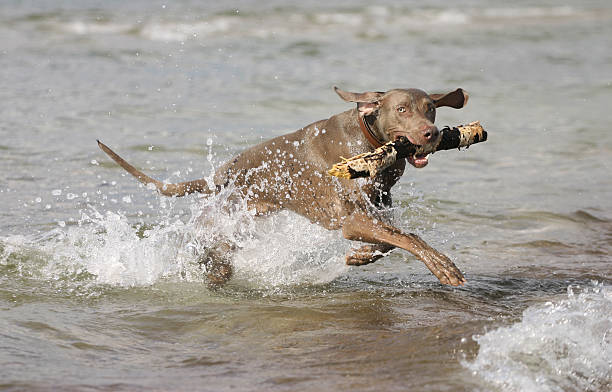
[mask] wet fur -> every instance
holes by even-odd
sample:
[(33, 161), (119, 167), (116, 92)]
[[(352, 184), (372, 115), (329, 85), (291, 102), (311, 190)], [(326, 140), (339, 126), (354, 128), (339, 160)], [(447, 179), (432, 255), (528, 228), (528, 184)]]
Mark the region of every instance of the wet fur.
[[(336, 88), (338, 95), (346, 101), (356, 103), (357, 107), (316, 122), (294, 132), (271, 139), (248, 149), (227, 162), (218, 169), (211, 184), (202, 179), (174, 184), (165, 184), (148, 176), (135, 168), (98, 140), (99, 147), (122, 167), (144, 184), (153, 184), (160, 193), (167, 196), (182, 196), (192, 193), (215, 194), (231, 183), (235, 188), (235, 197), (246, 200), (247, 208), (262, 216), (284, 209), (289, 209), (330, 230), (342, 230), (344, 238), (370, 243), (359, 247), (345, 257), (348, 265), (361, 265), (373, 262), (396, 247), (407, 250), (421, 260), (443, 284), (459, 285), (465, 282), (463, 275), (450, 259), (429, 246), (415, 234), (407, 234), (392, 226), (382, 211), (391, 206), (391, 188), (404, 173), (407, 161), (418, 167), (424, 166), (422, 158), (402, 159), (373, 178), (362, 181), (335, 178), (328, 175), (327, 170), (342, 157), (372, 151), (375, 147), (360, 129), (359, 121), (368, 121), (375, 139), (382, 143), (405, 136), (414, 144), (426, 147), (437, 143), (440, 133), (435, 125), (435, 108), (443, 106), (462, 108), (468, 100), (467, 94), (461, 88), (446, 94), (429, 94), (417, 89), (396, 89), (385, 92), (350, 93)], [(226, 260), (232, 246), (221, 243), (219, 249), (212, 249), (202, 256), (201, 262), (206, 266), (211, 281), (221, 284), (231, 277), (231, 263)]]

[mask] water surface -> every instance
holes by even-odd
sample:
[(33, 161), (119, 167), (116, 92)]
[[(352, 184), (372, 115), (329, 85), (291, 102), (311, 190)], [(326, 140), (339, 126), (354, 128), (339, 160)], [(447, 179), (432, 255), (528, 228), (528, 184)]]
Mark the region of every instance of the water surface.
[[(612, 121), (612, 9), (606, 1), (531, 2), (403, 2), (252, 2), (212, 5), (193, 2), (93, 1), (25, 1), (0, 4), (0, 65), (2, 69), (0, 145), (0, 390), (237, 390), (608, 391), (612, 383), (612, 265), (612, 137), (608, 126)], [(463, 288), (444, 287), (411, 255), (398, 250), (374, 264), (358, 268), (345, 267), (343, 258), (351, 243), (288, 212), (257, 221), (244, 209), (230, 215), (222, 213), (226, 197), (165, 199), (140, 186), (99, 151), (94, 140), (99, 138), (146, 172), (162, 180), (175, 181), (210, 176), (220, 164), (248, 146), (351, 108), (331, 91), (334, 84), (352, 92), (414, 86), (434, 93), (464, 87), (472, 97), (463, 110), (439, 109), (437, 125), (482, 121), (490, 139), (465, 151), (436, 153), (427, 168), (408, 170), (394, 190), (398, 226), (417, 233), (454, 260), (469, 280)], [(235, 278), (223, 289), (211, 290), (193, 255), (220, 235), (231, 236), (241, 246), (234, 256)], [(194, 221), (202, 209), (214, 212), (215, 230), (198, 228)]]

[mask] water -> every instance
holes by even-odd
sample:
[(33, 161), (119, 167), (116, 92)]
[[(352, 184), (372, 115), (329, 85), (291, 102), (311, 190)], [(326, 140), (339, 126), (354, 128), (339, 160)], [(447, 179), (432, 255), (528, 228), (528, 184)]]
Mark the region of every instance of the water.
[[(0, 390), (247, 390), (604, 391), (611, 389), (612, 182), (611, 178), (612, 8), (606, 1), (530, 2), (382, 2), (241, 2), (213, 5), (186, 0), (171, 2), (25, 1), (0, 4), (0, 116)], [(288, 212), (257, 221), (245, 209), (222, 213), (227, 197), (164, 199), (130, 179), (95, 146), (97, 137), (154, 177), (170, 181), (209, 177), (222, 162), (248, 146), (350, 108), (331, 91), (333, 85), (352, 91), (413, 87), (438, 92), (464, 87), (472, 96), (463, 110), (439, 109), (438, 125), (482, 121), (490, 139), (465, 151), (436, 153), (425, 170), (408, 170), (393, 192), (400, 227), (416, 232), (453, 259), (465, 273), (469, 284), (460, 288), (441, 287), (420, 262), (401, 250), (364, 268), (349, 268), (342, 263), (349, 242)], [(220, 237), (230, 238), (241, 248), (234, 254), (235, 278), (224, 288), (211, 290), (193, 255)], [(214, 231), (197, 224), (201, 210), (214, 220)]]

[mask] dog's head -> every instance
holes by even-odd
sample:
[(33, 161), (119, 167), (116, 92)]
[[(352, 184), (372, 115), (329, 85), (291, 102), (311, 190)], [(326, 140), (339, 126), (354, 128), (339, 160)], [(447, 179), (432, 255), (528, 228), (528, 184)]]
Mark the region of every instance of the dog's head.
[(359, 114), (372, 130), (375, 136), (382, 144), (405, 136), (412, 144), (423, 147), (425, 153), (408, 157), (408, 161), (417, 168), (421, 168), (427, 165), (429, 153), (433, 152), (441, 136), (440, 132), (435, 125), (436, 108), (444, 106), (460, 109), (468, 102), (468, 94), (460, 88), (454, 91), (444, 94), (428, 94), (421, 90), (415, 89), (395, 89), (385, 92), (369, 92), (357, 93), (347, 92), (335, 87), (335, 91), (344, 101), (356, 103)]

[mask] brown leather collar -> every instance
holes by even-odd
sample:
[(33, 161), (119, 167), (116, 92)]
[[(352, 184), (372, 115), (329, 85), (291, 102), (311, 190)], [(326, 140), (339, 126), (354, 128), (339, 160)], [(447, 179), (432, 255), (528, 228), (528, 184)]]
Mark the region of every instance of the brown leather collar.
[(375, 148), (381, 147), (383, 144), (376, 137), (370, 127), (367, 123), (362, 115), (358, 114), (358, 122), (362, 131), (362, 132), (370, 144)]

